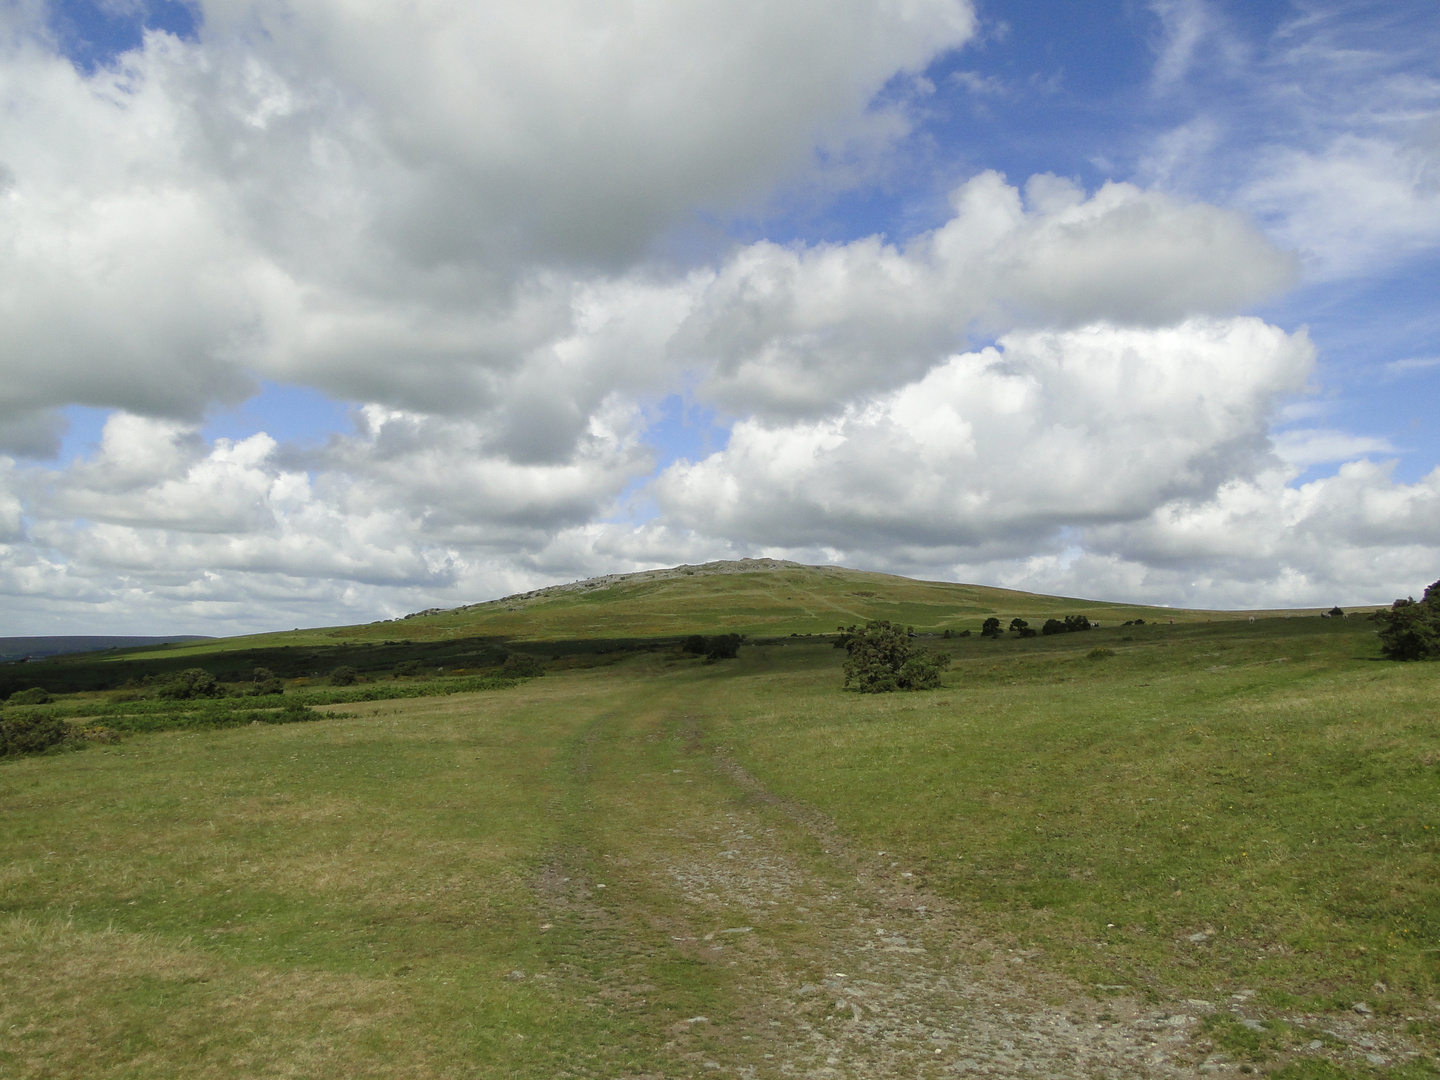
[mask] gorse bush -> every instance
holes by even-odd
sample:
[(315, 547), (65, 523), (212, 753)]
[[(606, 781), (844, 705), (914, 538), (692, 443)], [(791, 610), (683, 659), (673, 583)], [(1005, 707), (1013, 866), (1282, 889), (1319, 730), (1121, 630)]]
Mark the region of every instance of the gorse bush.
[(37, 686), (13, 693), (8, 700), (9, 705), (39, 705), (48, 704), (53, 701), (53, 696), (45, 688)]
[(222, 696), (225, 692), (211, 673), (199, 668), (192, 668), (167, 676), (152, 683), (154, 696), (162, 700), (190, 700)]
[(347, 665), (341, 665), (332, 670), (330, 677), (330, 683), (334, 686), (349, 686), (354, 684), (359, 676), (356, 669)]
[(682, 644), (682, 651), (688, 654), (705, 656), (708, 662), (736, 658), (743, 639), (740, 634), (722, 634), (707, 638), (700, 635), (692, 635), (686, 638)]
[(502, 665), (502, 671), (506, 676), (526, 678), (542, 675), (544, 671), (542, 662), (536, 657), (530, 654), (522, 653), (512, 653), (506, 657)]
[(906, 630), (887, 621), (871, 621), (862, 629), (848, 627), (847, 658), (843, 666), (845, 688), (864, 693), (934, 689), (940, 685), (942, 672), (950, 665), (949, 655), (915, 648)]
[(63, 743), (72, 737), (70, 727), (63, 719), (51, 712), (31, 712), (23, 714), (10, 714), (0, 720), (0, 756), (38, 753)]
[(1377, 612), (1372, 618), (1382, 624), (1379, 634), (1384, 654), (1391, 659), (1402, 660), (1440, 659), (1440, 580), (1426, 588), (1420, 602), (1412, 598), (1395, 600), (1389, 611)]

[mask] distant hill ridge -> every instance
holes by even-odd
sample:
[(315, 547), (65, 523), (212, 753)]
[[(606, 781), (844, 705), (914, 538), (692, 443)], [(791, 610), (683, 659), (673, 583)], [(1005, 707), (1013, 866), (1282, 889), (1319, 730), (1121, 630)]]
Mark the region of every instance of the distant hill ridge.
[(174, 643), (214, 640), (202, 635), (136, 636), (71, 635), (67, 636), (30, 636), (0, 637), (0, 662), (103, 650), (114, 648), (132, 648)]

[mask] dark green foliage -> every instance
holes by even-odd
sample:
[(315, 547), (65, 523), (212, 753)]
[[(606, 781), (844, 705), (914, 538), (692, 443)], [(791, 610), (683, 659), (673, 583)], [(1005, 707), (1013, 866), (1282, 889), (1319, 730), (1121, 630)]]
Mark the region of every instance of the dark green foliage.
[(204, 669), (190, 668), (162, 678), (151, 683), (155, 698), (168, 701), (191, 700), (221, 696), (224, 692), (213, 675)]
[(342, 665), (332, 670), (330, 677), (330, 683), (334, 686), (350, 686), (356, 682), (358, 674), (354, 667)]
[(706, 641), (706, 659), (711, 662), (727, 659), (735, 659), (738, 655), (738, 650), (742, 641), (741, 634), (724, 634), (710, 637)]
[(1345, 616), (1345, 612), (1336, 604), (1327, 614), (1333, 618), (1342, 618)]
[(422, 665), (420, 661), (416, 659), (410, 659), (395, 665), (392, 672), (394, 676), (401, 677), (415, 676), (420, 674), (422, 670)]
[(24, 714), (8, 714), (0, 723), (0, 756), (8, 756), (43, 752), (68, 740), (71, 736), (69, 725), (52, 712), (29, 712)]
[(522, 653), (512, 653), (505, 659), (502, 669), (505, 675), (513, 677), (534, 677), (544, 674), (544, 669), (542, 663), (538, 658), (530, 654)]
[(845, 687), (864, 693), (933, 689), (940, 685), (941, 674), (950, 662), (949, 656), (915, 648), (905, 630), (884, 620), (870, 622), (863, 629), (849, 628), (850, 637), (847, 647), (848, 657), (844, 664)]
[(942, 638), (946, 639), (950, 639), (954, 637), (954, 633), (952, 629), (946, 628), (942, 634)]
[(254, 692), (258, 695), (277, 695), (284, 693), (284, 682), (269, 669), (258, 665), (254, 670), (253, 677)]
[(9, 705), (39, 705), (48, 704), (53, 701), (53, 697), (45, 688), (36, 686), (13, 693), (8, 700)]
[(1008, 629), (1017, 632), (1022, 632), (1027, 629), (1029, 625), (1027, 621), (1021, 618), (1017, 617), (1011, 620)]
[(990, 617), (983, 621), (981, 632), (981, 637), (994, 638), (998, 638), (1001, 633), (1001, 623), (999, 619), (995, 617)]
[(1041, 629), (1041, 633), (1047, 636), (1062, 633), (1088, 631), (1093, 627), (1087, 617), (1083, 615), (1066, 615), (1063, 620), (1047, 619)]
[(1402, 660), (1440, 659), (1440, 580), (1425, 589), (1422, 599), (1418, 602), (1412, 598), (1395, 601), (1389, 611), (1377, 612), (1372, 618), (1382, 625), (1378, 632), (1384, 653), (1389, 659)]
[(682, 651), (688, 654), (699, 655), (704, 655), (706, 652), (706, 642), (704, 637), (698, 634), (687, 637), (682, 646)]

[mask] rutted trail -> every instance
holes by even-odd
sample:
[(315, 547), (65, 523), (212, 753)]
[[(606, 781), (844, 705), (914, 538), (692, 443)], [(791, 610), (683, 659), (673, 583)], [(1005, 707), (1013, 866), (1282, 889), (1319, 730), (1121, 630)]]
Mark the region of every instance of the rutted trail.
[[(723, 988), (724, 1015), (655, 1016), (666, 1057), (682, 1075), (734, 1075), (748, 1077), (918, 1077), (922, 1076), (1171, 1077), (1197, 1075), (1188, 1041), (1207, 1005), (1148, 1008), (1123, 998), (1098, 999), (1045, 968), (1043, 956), (1016, 953), (978, 937), (943, 901), (917, 888), (897, 858), (850, 852), (825, 815), (769, 792), (732, 759), (703, 745), (701, 718), (658, 695), (632, 710), (609, 712), (589, 727), (573, 763), (575, 846), (562, 865), (548, 867), (539, 888), (550, 918), (624, 944), (609, 971), (588, 977), (588, 992), (607, 1004), (647, 1011), (659, 1003), (649, 969), (672, 961), (689, 963)], [(574, 1075), (605, 1075), (578, 1065)]]

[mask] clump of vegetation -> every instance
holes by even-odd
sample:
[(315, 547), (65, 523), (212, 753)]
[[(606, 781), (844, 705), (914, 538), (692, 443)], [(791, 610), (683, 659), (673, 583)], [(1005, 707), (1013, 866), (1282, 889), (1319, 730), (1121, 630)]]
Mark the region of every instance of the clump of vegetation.
[(1042, 625), (1041, 633), (1047, 636), (1062, 633), (1088, 631), (1093, 627), (1086, 615), (1066, 615), (1063, 620), (1049, 619)]
[(39, 705), (48, 704), (53, 701), (53, 697), (47, 689), (38, 686), (13, 693), (8, 700), (9, 705)]
[(202, 699), (223, 696), (223, 689), (211, 673), (201, 668), (191, 668), (166, 676), (151, 683), (156, 698), (170, 701)]
[(995, 617), (990, 617), (983, 621), (981, 632), (981, 636), (987, 638), (998, 639), (1002, 633), (1000, 620)]
[(284, 693), (284, 682), (269, 669), (258, 665), (253, 672), (253, 680), (254, 694), (262, 696), (271, 695), (278, 695)]
[(332, 670), (330, 677), (330, 683), (334, 686), (351, 686), (357, 681), (358, 673), (355, 668), (347, 665), (341, 665)]
[(397, 664), (392, 670), (392, 674), (397, 677), (406, 677), (419, 675), (422, 670), (422, 663), (417, 659), (408, 659)]
[(56, 714), (47, 712), (28, 712), (23, 714), (10, 714), (0, 721), (0, 756), (8, 756), (39, 753), (61, 744), (71, 739), (70, 726)]
[(506, 657), (502, 665), (502, 671), (506, 676), (526, 678), (542, 675), (544, 671), (542, 663), (537, 657), (526, 653), (513, 653)]
[(864, 693), (933, 689), (940, 686), (942, 673), (950, 664), (948, 655), (914, 647), (906, 630), (885, 620), (870, 621), (863, 629), (848, 628), (847, 659), (844, 664), (844, 687)]
[[(707, 662), (736, 658), (743, 639), (741, 635), (733, 633), (713, 636), (708, 638), (698, 635), (690, 635), (682, 645), (682, 651), (689, 654), (705, 656)], [(843, 640), (838, 640), (835, 647), (843, 646)]]
[(1379, 634), (1384, 654), (1391, 659), (1402, 660), (1440, 659), (1440, 580), (1426, 588), (1420, 602), (1411, 598), (1395, 600), (1389, 611), (1377, 612), (1372, 618), (1382, 624)]

